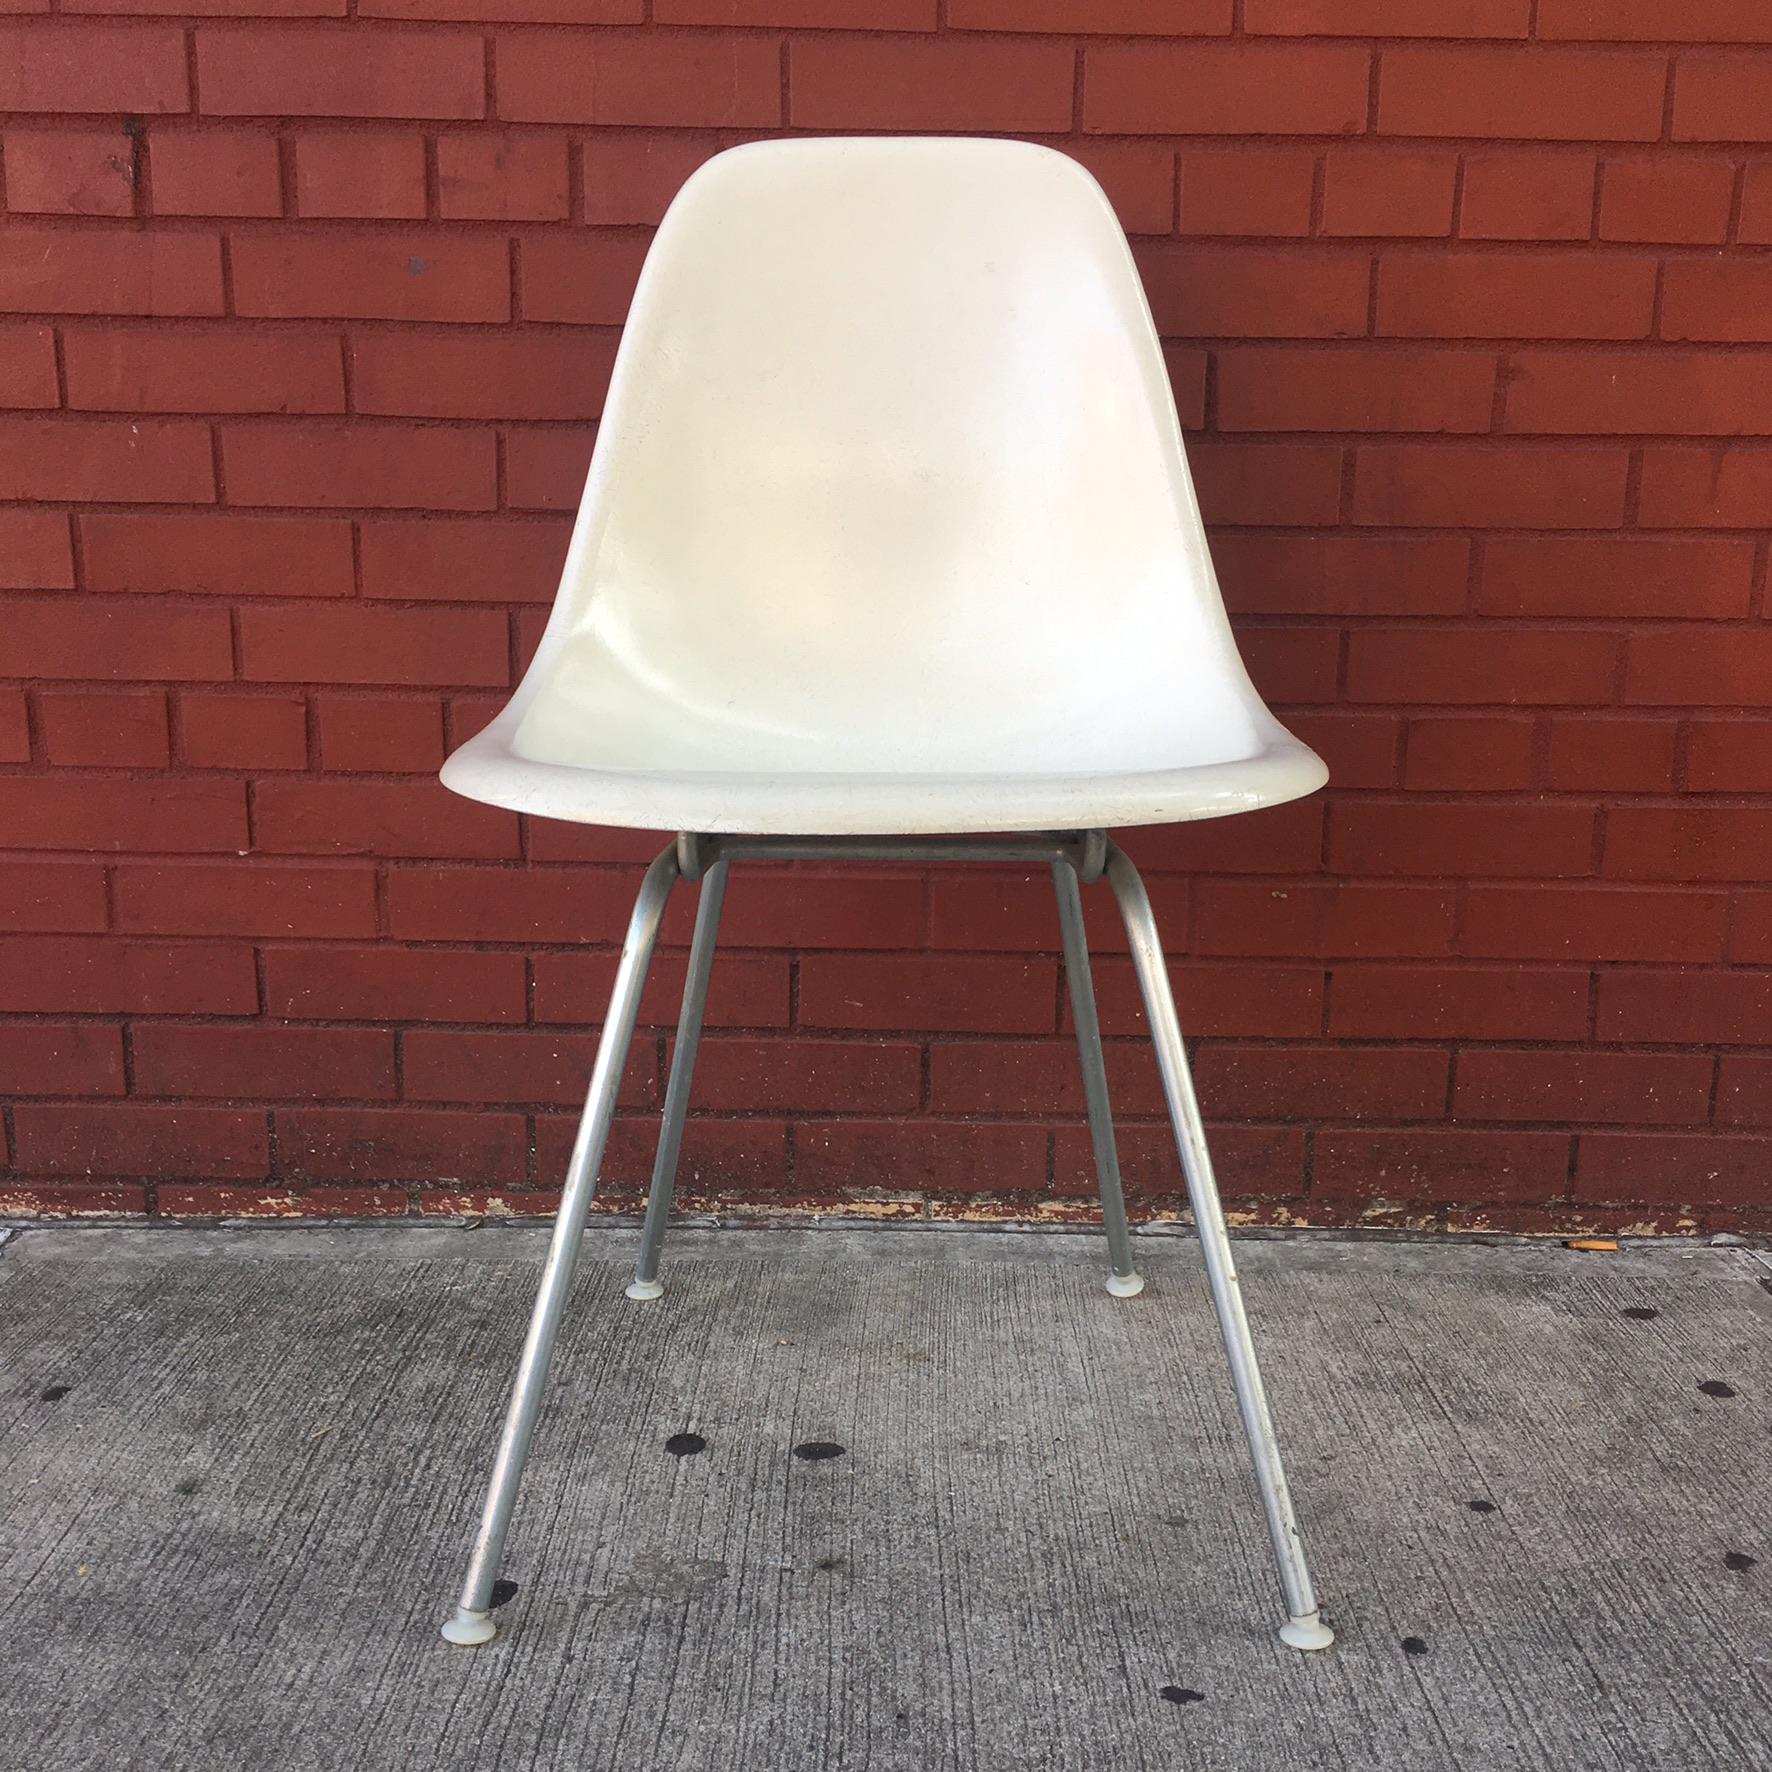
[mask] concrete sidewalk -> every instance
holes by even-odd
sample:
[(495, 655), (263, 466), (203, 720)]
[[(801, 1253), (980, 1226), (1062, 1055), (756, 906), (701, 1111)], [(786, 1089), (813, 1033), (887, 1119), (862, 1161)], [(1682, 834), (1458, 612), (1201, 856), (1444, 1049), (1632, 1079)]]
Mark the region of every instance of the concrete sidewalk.
[[(1609, 1256), (1507, 1242), (1240, 1239), (1245, 1288), (1335, 1648), (1307, 1659), (1276, 1643), (1280, 1607), (1196, 1248), (1179, 1235), (1140, 1238), (1145, 1296), (1109, 1299), (1094, 1237), (934, 1229), (682, 1230), (667, 1251), (665, 1300), (636, 1306), (622, 1297), (632, 1232), (594, 1225), (513, 1535), (499, 1640), (472, 1652), (440, 1642), (546, 1237), (534, 1228), (243, 1229), (25, 1229), (0, 1252), (0, 1765), (51, 1772), (666, 1767), (761, 1772), (1158, 1768), (1671, 1772), (1772, 1767), (1772, 1265), (1755, 1250), (1646, 1243)], [(792, 1455), (810, 1440), (844, 1448), (820, 1460)]]

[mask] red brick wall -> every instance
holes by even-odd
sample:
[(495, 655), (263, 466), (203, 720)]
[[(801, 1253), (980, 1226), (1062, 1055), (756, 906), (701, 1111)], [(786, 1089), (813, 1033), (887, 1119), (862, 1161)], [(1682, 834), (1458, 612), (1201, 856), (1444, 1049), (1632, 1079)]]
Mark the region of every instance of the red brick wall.
[[(1772, 13), (1730, 0), (184, 0), (12, 0), (0, 40), (6, 230), (0, 248), (0, 571), (0, 1073), (9, 1085), (0, 1194), (8, 1210), (397, 1212), (545, 1201), (559, 1170), (644, 838), (525, 824), (445, 795), (435, 766), (506, 694), (549, 600), (625, 302), (651, 227), (681, 177), (723, 143), (780, 130), (998, 130), (1061, 144), (1098, 173), (1137, 242), (1246, 651), (1268, 697), (1334, 767), (1328, 795), (1247, 820), (1131, 836), (1165, 920), (1229, 1194), (1266, 1214), (1509, 1223), (1766, 1222), (1771, 1195), (1772, 833), (1772, 651), (1766, 583), (1772, 479)], [(1044, 883), (1010, 876), (813, 874), (737, 880), (690, 1140), (691, 1192), (830, 1198), (862, 1186), (942, 1200), (1081, 1201), (1091, 1185)], [(1123, 954), (1094, 896), (1130, 1175), (1149, 1202), (1179, 1193)], [(613, 1177), (640, 1181), (665, 1047), (655, 1030), (637, 1048)], [(656, 1029), (682, 967), (683, 904), (652, 1000)]]

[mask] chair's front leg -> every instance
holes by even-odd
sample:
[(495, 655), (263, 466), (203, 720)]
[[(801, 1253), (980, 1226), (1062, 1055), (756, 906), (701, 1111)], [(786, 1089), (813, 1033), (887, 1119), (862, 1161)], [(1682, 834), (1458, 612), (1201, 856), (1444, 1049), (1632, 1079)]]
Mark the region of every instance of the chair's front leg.
[(1134, 1267), (1093, 983), (1080, 893), (1075, 869), (1068, 863), (1055, 863), (1052, 870), (1060, 920), (1066, 977), (1068, 985), (1110, 1261), (1107, 1289), (1113, 1296), (1130, 1297), (1141, 1292), (1145, 1283)]
[(697, 911), (648, 1202), (634, 1278), (625, 1291), (628, 1299), (651, 1300), (663, 1294), (659, 1268), (677, 1171), (693, 1074), (703, 1025), (729, 863), (722, 858), (701, 878)]
[(497, 1450), (484, 1507), (457, 1610), (441, 1631), (446, 1640), (463, 1646), (490, 1641), (497, 1631), (490, 1614), (491, 1594), (543, 1394), (547, 1372), (607, 1140), (646, 977), (668, 897), (679, 873), (674, 846), (656, 858), (643, 880), (627, 932), (568, 1171), (555, 1228)]
[(1265, 1397), (1233, 1261), (1230, 1244), (1159, 937), (1146, 890), (1135, 868), (1121, 850), (1110, 847), (1106, 871), (1125, 921), (1183, 1165), (1212, 1294), (1262, 1498), (1288, 1617), (1279, 1634), (1285, 1643), (1302, 1651), (1327, 1648), (1334, 1636), (1321, 1621)]

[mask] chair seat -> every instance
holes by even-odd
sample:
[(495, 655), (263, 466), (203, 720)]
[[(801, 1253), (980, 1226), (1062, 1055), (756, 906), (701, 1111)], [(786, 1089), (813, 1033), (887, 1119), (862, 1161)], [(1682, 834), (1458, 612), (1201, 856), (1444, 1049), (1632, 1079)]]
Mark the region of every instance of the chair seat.
[(540, 817), (629, 828), (765, 835), (956, 834), (1125, 827), (1202, 819), (1244, 812), (1302, 797), (1324, 784), (1328, 770), (1313, 752), (1275, 726), (1272, 737), (1248, 757), (1175, 767), (1063, 773), (1047, 771), (873, 773), (844, 771), (722, 769), (713, 757), (704, 767), (638, 768), (577, 766), (527, 759), (512, 749), (512, 721), (502, 719), (454, 752), (443, 771), (443, 783), (465, 797)]

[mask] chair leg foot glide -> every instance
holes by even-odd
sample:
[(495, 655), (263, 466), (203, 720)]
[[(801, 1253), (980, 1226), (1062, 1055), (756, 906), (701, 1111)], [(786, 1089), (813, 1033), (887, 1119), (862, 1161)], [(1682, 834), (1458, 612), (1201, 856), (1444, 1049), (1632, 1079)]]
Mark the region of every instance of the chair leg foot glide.
[(1106, 1289), (1110, 1295), (1119, 1298), (1129, 1298), (1137, 1296), (1144, 1290), (1145, 1281), (1142, 1275), (1134, 1271), (1126, 1274), (1111, 1273), (1106, 1283)]
[(637, 1277), (625, 1288), (625, 1295), (629, 1300), (644, 1301), (657, 1299), (663, 1295), (664, 1289), (662, 1281), (656, 1278), (644, 1279)]
[(497, 1633), (497, 1627), (488, 1611), (475, 1611), (459, 1606), (455, 1613), (441, 1628), (441, 1635), (445, 1641), (458, 1646), (479, 1646), (493, 1640)]
[(1316, 1652), (1330, 1647), (1335, 1640), (1333, 1631), (1322, 1622), (1319, 1613), (1313, 1612), (1306, 1617), (1291, 1618), (1279, 1630), (1280, 1639), (1287, 1646), (1302, 1652)]

